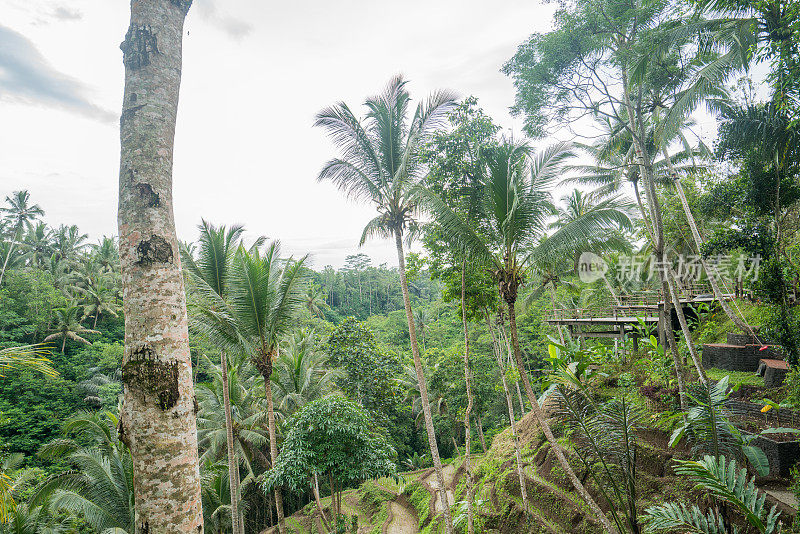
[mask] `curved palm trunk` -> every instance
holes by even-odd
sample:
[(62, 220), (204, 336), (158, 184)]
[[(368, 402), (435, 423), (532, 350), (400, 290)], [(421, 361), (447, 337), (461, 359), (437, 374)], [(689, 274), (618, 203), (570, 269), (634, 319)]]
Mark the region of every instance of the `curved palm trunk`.
[(446, 534), (454, 534), (454, 531), (443, 473), (430, 407), (426, 380), (417, 343), (416, 333), (405, 270), (406, 269), (401, 232), (395, 231), (395, 241), (398, 257), (398, 263), (401, 286), (409, 331), (412, 353), (419, 386), (422, 407), (430, 451), (437, 477), (445, 522)]
[(16, 232), (15, 235), (12, 239), (9, 245), (9, 249), (6, 255), (2, 268), (0, 271), (0, 283), (1, 285), (9, 262), (14, 246), (16, 242)]
[(173, 149), (181, 70), (183, 25), (192, 0), (148, 0), (131, 2), (131, 23), (122, 45), (125, 80), (123, 109), (120, 121), (121, 157), (119, 184), (119, 246), (124, 298), (125, 346), (122, 369), (124, 396), (119, 429), (121, 440), (130, 447), (133, 461), (136, 534), (203, 533), (203, 526), (194, 393), (188, 335), (185, 295), (173, 215), (172, 180)]
[(510, 333), (512, 342), (514, 358), (535, 418), (536, 418), (558, 461), (578, 493), (584, 500), (601, 523), (608, 532), (615, 532), (608, 518), (588, 492), (568, 462), (561, 446), (555, 437), (539, 405), (538, 400), (531, 386), (526, 369), (522, 361), (517, 329), (514, 302), (507, 300), (509, 317)]
[[(672, 328), (667, 328), (665, 323), (664, 328), (665, 338), (672, 357), (675, 369), (679, 395), (679, 400), (682, 411), (686, 411), (687, 407), (684, 373), (684, 366), (677, 345)], [(644, 222), (646, 230), (652, 242), (655, 243), (655, 234), (648, 220), (646, 212), (638, 186), (638, 180), (633, 185), (638, 206)], [(664, 311), (665, 317), (671, 318), (671, 296), (666, 284), (662, 279), (662, 293), (664, 296)]]
[(496, 358), (506, 399), (507, 407), (515, 453), (515, 459), (517, 467), (522, 502), (527, 521), (529, 519), (530, 509), (528, 501), (527, 490), (521, 457), (521, 449), (516, 430), (516, 423), (513, 403), (511, 393), (509, 389), (506, 377), (506, 369), (501, 355), (502, 351), (493, 329), (491, 322), (487, 313), (486, 317), (487, 325), (491, 334)]
[[(258, 368), (264, 380), (265, 393), (267, 401), (268, 429), (270, 444), (270, 461), (272, 466), (276, 465), (278, 454), (277, 446), (276, 427), (273, 397), (270, 378), (272, 373), (272, 355), (267, 353), (264, 357), (266, 361), (259, 362)], [(274, 490), (275, 506), (277, 514), (279, 534), (285, 534), (285, 523), (283, 507), (282, 494), (280, 488), (276, 487)]]
[(470, 417), (473, 405), (473, 399), (471, 387), (471, 375), (469, 363), (469, 337), (466, 306), (466, 283), (465, 278), (466, 260), (462, 261), (461, 292), (462, 316), (465, 346), (464, 355), (464, 368), (465, 384), (467, 396), (467, 405), (464, 416), (465, 436), (465, 466), (467, 481), (467, 534), (474, 534), (473, 499), (473, 486), (471, 460), (470, 456), (471, 452), (471, 428)]
[(477, 417), (477, 428), (483, 454), (487, 452), (487, 447), (481, 419), (480, 414)]
[(238, 468), (238, 464), (235, 454), (230, 397), (229, 385), (227, 369), (227, 359), (225, 351), (221, 351), (222, 389), (226, 430), (227, 452), (231, 506), (232, 524), (233, 534), (244, 534), (240, 526), (240, 518), (238, 508), (239, 497)]
[(707, 276), (715, 296), (719, 302), (724, 312), (738, 329), (755, 337), (755, 335), (751, 327), (742, 320), (739, 317), (731, 308), (725, 299), (715, 276), (709, 268), (705, 259), (702, 253), (702, 248), (704, 241), (700, 235), (696, 222), (690, 207), (680, 180), (675, 171), (666, 148), (663, 148), (662, 151), (667, 163), (670, 173), (673, 177), (674, 183), (696, 246), (701, 264)]
[[(666, 282), (681, 328), (688, 349), (699, 376), (700, 381), (707, 386), (708, 380), (703, 367), (693, 343), (686, 319), (680, 301), (671, 267), (664, 262), (665, 256), (665, 244), (662, 217), (652, 172), (652, 161), (643, 141), (645, 137), (644, 123), (641, 114), (641, 109), (632, 105), (628, 88), (628, 81), (627, 72), (623, 67), (622, 71), (623, 99), (628, 114), (629, 128), (631, 132), (640, 170), (640, 177), (645, 181), (647, 203), (650, 212), (652, 228), (651, 238), (653, 242), (655, 259), (662, 268), (658, 270), (662, 285)], [(641, 104), (641, 93), (638, 98)], [(666, 304), (666, 292), (664, 296)]]

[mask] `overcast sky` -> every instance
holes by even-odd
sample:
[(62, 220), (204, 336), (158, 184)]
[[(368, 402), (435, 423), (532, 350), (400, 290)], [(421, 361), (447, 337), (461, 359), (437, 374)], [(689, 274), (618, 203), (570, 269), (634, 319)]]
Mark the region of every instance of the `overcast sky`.
[[(403, 0), (305, 0), (284, 2), (256, 0), (196, 0), (186, 23), (183, 78), (176, 142), (174, 177), (175, 213), (179, 239), (194, 240), (201, 216), (217, 224), (242, 223), (252, 233), (281, 239), (288, 253), (311, 253), (315, 267), (340, 266), (348, 254), (356, 253), (362, 227), (373, 215), (370, 207), (348, 203), (332, 185), (315, 182), (319, 169), (335, 152), (321, 130), (312, 127), (314, 113), (340, 99), (357, 108), (366, 97), (378, 92), (395, 72), (409, 78), (412, 97), (420, 99), (436, 88), (451, 88), (463, 96), (474, 95), (499, 124), (519, 134), (522, 122), (508, 115), (514, 96), (512, 82), (498, 70), (530, 33), (548, 29), (555, 5), (529, 0)], [(76, 224), (93, 239), (116, 233), (117, 187), (119, 159), (119, 121), (124, 75), (120, 45), (130, 20), (128, 0), (0, 0), (0, 198), (24, 187), (45, 210), (48, 224)], [(377, 263), (397, 264), (392, 246), (385, 242), (373, 242), (362, 249)]]

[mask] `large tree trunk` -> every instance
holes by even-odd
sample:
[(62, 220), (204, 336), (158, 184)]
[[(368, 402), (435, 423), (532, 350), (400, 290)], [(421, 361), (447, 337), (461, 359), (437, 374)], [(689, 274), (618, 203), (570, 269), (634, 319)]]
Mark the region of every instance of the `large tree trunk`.
[(136, 0), (131, 2), (131, 24), (122, 44), (125, 79), (123, 109), (120, 121), (121, 155), (119, 186), (119, 244), (123, 286), (125, 325), (125, 350), (122, 369), (124, 396), (120, 424), (121, 439), (130, 446), (134, 468), (135, 530), (137, 534), (160, 533), (201, 533), (203, 529), (196, 423), (196, 401), (193, 387), (184, 288), (174, 224), (172, 189), (173, 147), (181, 72), (183, 23), (191, 4), (191, 0)]
[(615, 532), (608, 518), (583, 485), (568, 462), (561, 446), (555, 437), (539, 405), (538, 400), (531, 386), (526, 369), (521, 358), (516, 321), (514, 301), (507, 302), (508, 306), (510, 333), (512, 342), (514, 358), (527, 396), (531, 405), (531, 409), (558, 461), (577, 492), (584, 500), (601, 523), (608, 532)]
[(466, 306), (466, 283), (465, 278), (466, 260), (462, 261), (461, 292), (462, 316), (465, 346), (464, 355), (464, 369), (465, 383), (467, 398), (467, 405), (464, 416), (465, 436), (465, 466), (467, 489), (467, 534), (474, 534), (473, 500), (473, 486), (471, 460), (471, 428), (470, 417), (473, 405), (473, 399), (471, 387), (471, 375), (469, 363), (469, 336)]
[[(275, 420), (273, 396), (271, 388), (271, 377), (273, 366), (273, 360), (271, 352), (262, 356), (263, 360), (257, 363), (257, 367), (263, 378), (264, 382), (265, 393), (267, 401), (268, 429), (270, 445), (270, 458), (271, 466), (276, 466), (278, 454), (277, 445), (276, 424)], [(279, 534), (285, 534), (285, 525), (282, 496), (280, 487), (274, 487), (275, 506), (277, 513)]]
[(447, 534), (454, 534), (454, 531), (443, 473), (430, 407), (426, 380), (417, 343), (416, 333), (405, 270), (406, 268), (401, 234), (398, 230), (395, 234), (395, 241), (398, 257), (398, 264), (401, 286), (409, 331), (412, 353), (419, 386), (423, 413), (430, 450), (437, 478)]
[(243, 530), (240, 525), (240, 518), (238, 509), (239, 495), (239, 468), (235, 453), (230, 398), (229, 384), (227, 368), (228, 364), (225, 351), (221, 351), (222, 391), (226, 430), (227, 451), (229, 478), (232, 522), (233, 534), (244, 534)]

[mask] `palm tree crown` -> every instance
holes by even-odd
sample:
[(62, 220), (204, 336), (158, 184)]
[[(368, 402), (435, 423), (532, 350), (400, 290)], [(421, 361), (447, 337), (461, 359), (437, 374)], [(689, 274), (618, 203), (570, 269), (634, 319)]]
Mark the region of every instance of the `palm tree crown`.
[(379, 214), (364, 227), (360, 243), (364, 243), (369, 237), (388, 237), (414, 227), (414, 216), (417, 209), (416, 187), (427, 171), (421, 157), (421, 150), (431, 135), (444, 121), (455, 100), (455, 96), (448, 91), (438, 91), (417, 106), (411, 122), (407, 122), (410, 99), (405, 80), (396, 75), (389, 83), (382, 94), (366, 99), (367, 116), (361, 122), (344, 102), (322, 110), (317, 116), (315, 126), (324, 127), (343, 156), (330, 160), (323, 168), (318, 176), (319, 181), (329, 180), (350, 197), (357, 200), (374, 203)]
[(24, 229), (28, 229), (34, 220), (44, 215), (44, 210), (37, 204), (30, 205), (30, 195), (27, 190), (15, 191), (12, 195), (5, 197), (7, 207), (0, 207), (0, 212), (5, 213), (5, 217), (10, 227), (14, 228), (15, 237)]

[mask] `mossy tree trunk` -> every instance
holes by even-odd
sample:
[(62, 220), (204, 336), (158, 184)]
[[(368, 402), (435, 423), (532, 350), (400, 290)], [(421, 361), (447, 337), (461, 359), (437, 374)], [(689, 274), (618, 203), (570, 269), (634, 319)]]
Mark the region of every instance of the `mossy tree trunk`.
[(135, 534), (203, 533), (203, 525), (196, 425), (196, 401), (193, 388), (184, 287), (174, 223), (172, 189), (173, 146), (181, 76), (183, 24), (192, 0), (133, 0), (131, 4), (131, 23), (122, 45), (125, 80), (123, 108), (120, 121), (121, 151), (118, 224), (125, 319), (125, 348), (122, 371), (124, 394), (119, 430), (121, 439), (129, 445), (134, 461)]

